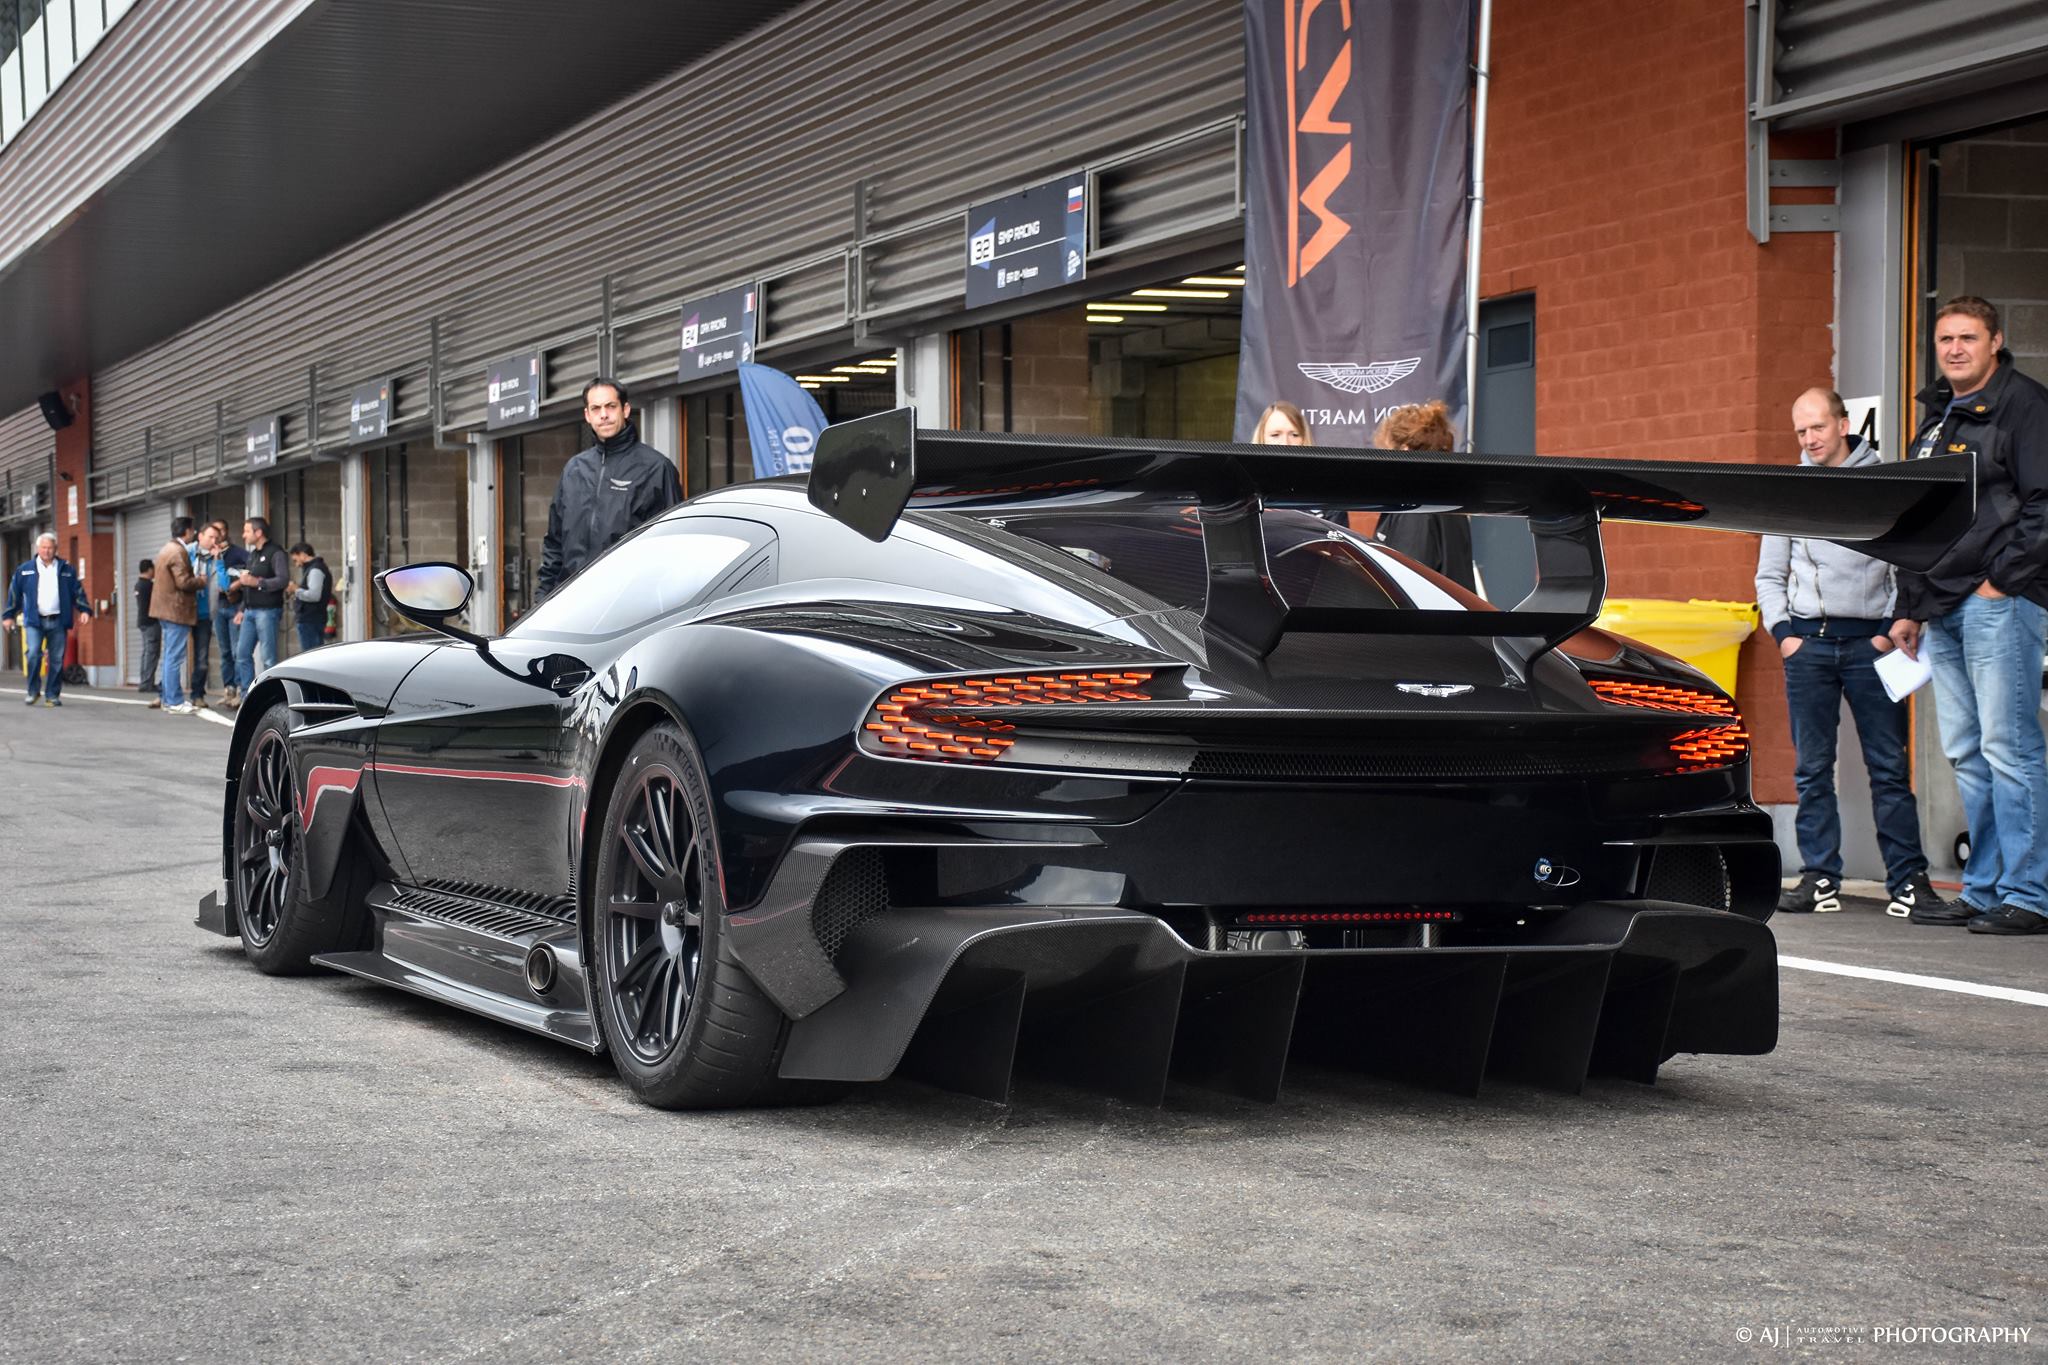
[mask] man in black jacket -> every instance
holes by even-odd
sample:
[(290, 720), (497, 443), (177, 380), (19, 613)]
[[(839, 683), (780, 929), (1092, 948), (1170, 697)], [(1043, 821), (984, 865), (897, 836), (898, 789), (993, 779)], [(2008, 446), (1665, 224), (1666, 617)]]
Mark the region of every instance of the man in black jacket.
[(284, 552), (269, 539), (267, 518), (252, 515), (245, 520), (243, 530), (248, 562), (233, 581), (241, 589), (240, 608), (233, 619), (237, 629), (237, 676), (245, 692), (261, 673), (254, 661), (260, 647), (263, 670), (275, 666), (278, 656), (278, 641), (284, 596), (289, 584), (289, 566)]
[(571, 458), (564, 470), (551, 506), (538, 579), (539, 596), (543, 598), (630, 531), (683, 500), (675, 466), (659, 452), (639, 441), (625, 387), (610, 378), (598, 377), (584, 387), (585, 419), (598, 438), (597, 444)]
[(1914, 458), (1951, 454), (1975, 455), (1978, 482), (1975, 520), (1926, 573), (1898, 573), (1899, 615), (1890, 636), (1911, 655), (1924, 643), (1933, 671), (1944, 751), (1954, 766), (1969, 828), (1970, 848), (1961, 898), (1947, 907), (1914, 909), (1909, 919), (1924, 924), (1965, 924), (1979, 934), (2048, 933), (2048, 752), (2039, 723), (2040, 685), (2048, 623), (2048, 389), (2012, 368), (1995, 307), (1979, 297), (1959, 296), (1942, 305), (1935, 319), (1935, 353), (1942, 379), (1918, 396), (1928, 413), (1911, 449)]

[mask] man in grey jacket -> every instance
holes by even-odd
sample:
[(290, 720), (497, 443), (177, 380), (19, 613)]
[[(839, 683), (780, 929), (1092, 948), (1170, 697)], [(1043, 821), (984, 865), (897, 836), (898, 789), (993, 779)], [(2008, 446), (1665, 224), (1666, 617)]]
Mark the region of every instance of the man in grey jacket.
[[(1892, 567), (1832, 542), (1802, 537), (1765, 536), (1755, 584), (1764, 623), (1780, 645), (1796, 755), (1797, 835), (1803, 868), (1801, 879), (1779, 902), (1781, 912), (1832, 911), (1841, 909), (1841, 833), (1834, 781), (1840, 708), (1846, 696), (1868, 770), (1877, 838), (1887, 869), (1888, 913), (1904, 917), (1947, 909), (1928, 881), (1907, 757), (1909, 734), (1907, 707), (1889, 699), (1875, 669), (1876, 659), (1893, 646), (1888, 636), (1897, 601)], [(1791, 409), (1804, 465), (1825, 469), (1878, 464), (1878, 451), (1850, 434), (1846, 408), (1838, 392), (1816, 388), (1802, 394)]]

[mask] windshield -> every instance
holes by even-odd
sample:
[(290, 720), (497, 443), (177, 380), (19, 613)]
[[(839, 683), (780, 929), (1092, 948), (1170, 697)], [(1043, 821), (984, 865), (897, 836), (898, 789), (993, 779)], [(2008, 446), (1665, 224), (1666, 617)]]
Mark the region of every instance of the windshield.
[(599, 637), (634, 628), (687, 606), (769, 536), (766, 528), (754, 523), (719, 517), (678, 517), (650, 524), (611, 548), (520, 619), (506, 634)]

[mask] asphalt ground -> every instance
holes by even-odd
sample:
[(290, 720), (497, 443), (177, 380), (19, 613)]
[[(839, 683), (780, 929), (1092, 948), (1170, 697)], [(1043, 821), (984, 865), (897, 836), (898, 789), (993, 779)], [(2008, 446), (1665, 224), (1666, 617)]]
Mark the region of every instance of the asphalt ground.
[(1474, 1102), (1337, 1072), (1299, 1071), (1272, 1107), (1177, 1090), (1155, 1111), (1027, 1082), (1005, 1109), (902, 1082), (807, 1110), (677, 1115), (638, 1106), (602, 1060), (352, 978), (267, 979), (191, 920), (213, 874), (225, 727), (75, 695), (61, 711), (0, 699), (0, 832), (10, 1003), (0, 1017), (0, 1361), (537, 1361), (1026, 1359), (1415, 1360), (2041, 1359), (2048, 1355), (2048, 936), (2006, 940), (1888, 920), (1874, 904), (1774, 921), (1783, 955), (2036, 992), (2032, 1003), (1786, 968), (1780, 1050), (1762, 1058), (1678, 1057), (1654, 1086), (1596, 1080), (1577, 1098), (1496, 1084)]

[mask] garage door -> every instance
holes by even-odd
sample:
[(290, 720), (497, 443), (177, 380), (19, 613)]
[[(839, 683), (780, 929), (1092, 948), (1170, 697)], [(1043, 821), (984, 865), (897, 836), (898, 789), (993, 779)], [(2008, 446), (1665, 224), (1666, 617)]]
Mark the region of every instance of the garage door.
[(137, 683), (142, 654), (141, 637), (132, 588), (140, 561), (145, 558), (152, 559), (169, 540), (173, 508), (170, 502), (133, 506), (122, 511), (117, 536), (117, 545), (120, 558), (118, 580), (121, 591), (119, 612), (122, 623), (122, 675), (124, 683)]

